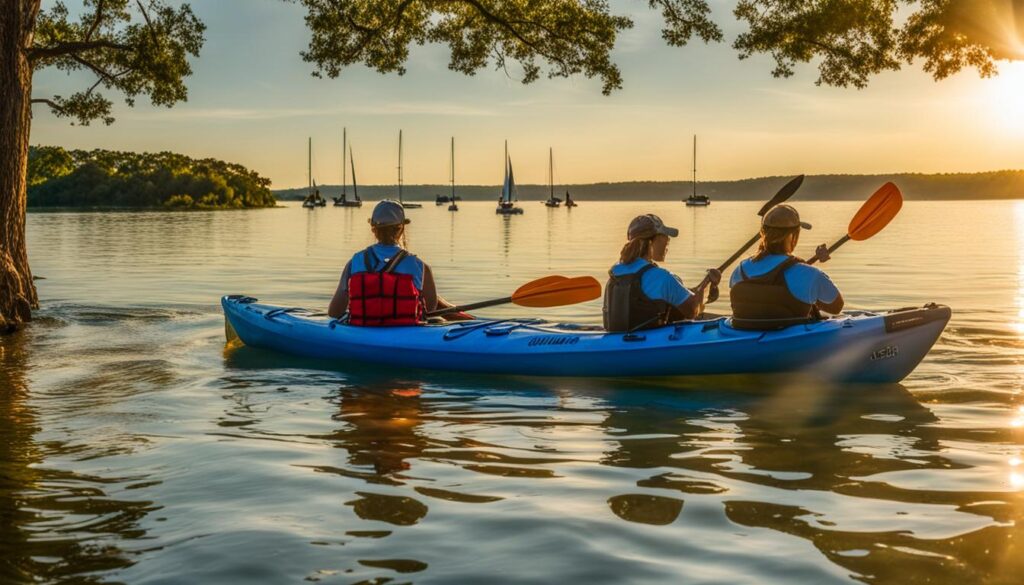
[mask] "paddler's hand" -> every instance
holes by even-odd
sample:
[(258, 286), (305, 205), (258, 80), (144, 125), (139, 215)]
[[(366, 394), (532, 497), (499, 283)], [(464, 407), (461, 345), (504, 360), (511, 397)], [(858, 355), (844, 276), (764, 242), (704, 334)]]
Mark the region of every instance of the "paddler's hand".
[(715, 302), (719, 297), (719, 290), (718, 286), (721, 281), (722, 275), (720, 271), (714, 268), (710, 268), (707, 272), (704, 282), (709, 286), (708, 295), (705, 302), (709, 304)]
[(713, 303), (718, 300), (719, 296), (719, 288), (717, 284), (711, 284), (709, 290), (707, 300), (704, 302), (707, 304)]
[(830, 255), (827, 244), (822, 244), (817, 247), (815, 251), (815, 258), (818, 262), (822, 263), (826, 262), (830, 259)]

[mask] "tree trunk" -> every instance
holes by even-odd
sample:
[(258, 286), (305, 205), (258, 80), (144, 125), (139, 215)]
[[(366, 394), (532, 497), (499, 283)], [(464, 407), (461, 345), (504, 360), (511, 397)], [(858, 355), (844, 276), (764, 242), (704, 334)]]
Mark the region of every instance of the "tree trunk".
[(38, 301), (28, 261), (25, 232), (27, 162), (31, 121), (31, 91), (32, 69), (24, 50), (31, 43), (33, 26), (39, 7), (39, 0), (0, 0), (0, 333), (9, 332), (31, 320), (31, 310), (38, 307)]

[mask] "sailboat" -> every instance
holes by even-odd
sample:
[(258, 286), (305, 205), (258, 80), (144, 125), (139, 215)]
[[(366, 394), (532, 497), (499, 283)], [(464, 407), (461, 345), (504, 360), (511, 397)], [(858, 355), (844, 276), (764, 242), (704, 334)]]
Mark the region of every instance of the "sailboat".
[(353, 191), (354, 197), (356, 202), (361, 206), (361, 200), (358, 195), (357, 186), (357, 182), (355, 169), (354, 162), (354, 153), (352, 150), (351, 146), (349, 146), (349, 161), (350, 161), (353, 180)]
[(403, 189), (403, 173), (402, 164), (403, 160), (402, 137), (402, 132), (400, 129), (399, 138), (398, 186), (398, 199), (403, 208), (410, 209), (421, 208), (423, 204), (417, 203), (407, 203), (403, 201), (402, 193)]
[(450, 204), (448, 207), (448, 211), (454, 212), (458, 211), (457, 198), (455, 194), (455, 176), (454, 153), (454, 136), (451, 140), (450, 169), (450, 173), (451, 193), (449, 198)]
[(309, 191), (302, 205), (304, 208), (313, 209), (326, 206), (326, 200), (322, 198), (312, 177), (311, 165), (312, 153), (312, 140), (310, 136), (308, 143), (308, 167)]
[[(347, 128), (343, 128), (343, 150), (342, 165), (343, 173), (342, 192), (340, 197), (333, 197), (335, 207), (361, 207), (361, 200), (356, 193), (354, 200), (347, 200), (347, 178), (346, 157), (348, 148), (347, 143)], [(355, 178), (354, 171), (353, 166), (353, 178)]]
[(576, 207), (577, 203), (573, 200), (572, 199), (568, 190), (566, 190), (565, 195), (565, 206), (568, 208)]
[(518, 200), (514, 180), (513, 172), (506, 141), (505, 144), (505, 176), (502, 191), (499, 197), (496, 213), (506, 215), (523, 214), (523, 209), (514, 204)]
[(706, 195), (697, 195), (697, 176), (696, 163), (697, 141), (696, 135), (694, 135), (693, 144), (693, 158), (692, 183), (693, 189), (692, 193), (685, 201), (686, 206), (707, 206), (711, 204), (710, 198)]
[(562, 201), (554, 196), (553, 185), (553, 152), (551, 148), (549, 148), (549, 198), (543, 203), (550, 208), (558, 208)]

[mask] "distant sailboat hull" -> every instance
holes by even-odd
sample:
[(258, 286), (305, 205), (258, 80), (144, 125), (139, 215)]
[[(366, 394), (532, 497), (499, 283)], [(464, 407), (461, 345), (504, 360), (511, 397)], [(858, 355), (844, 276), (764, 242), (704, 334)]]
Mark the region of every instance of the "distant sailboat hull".
[(516, 215), (525, 213), (523, 209), (512, 204), (501, 203), (496, 209), (496, 214), (509, 215)]
[(354, 208), (361, 207), (362, 203), (361, 201), (348, 200), (344, 198), (334, 198), (334, 207), (349, 207)]

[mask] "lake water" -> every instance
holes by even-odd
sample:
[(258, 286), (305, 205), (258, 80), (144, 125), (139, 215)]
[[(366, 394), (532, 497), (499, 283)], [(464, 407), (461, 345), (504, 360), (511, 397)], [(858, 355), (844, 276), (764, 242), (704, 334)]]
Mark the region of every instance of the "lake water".
[[(888, 229), (869, 241), (848, 243), (826, 266), (853, 308), (893, 308), (937, 301), (954, 307), (953, 321), (931, 354), (902, 385), (864, 388), (710, 379), (644, 383), (448, 375), (308, 362), (248, 348), (225, 350), (219, 295), (242, 292), (276, 304), (325, 308), (345, 259), (371, 241), (366, 221), (371, 209), (282, 209), (203, 213), (41, 213), (28, 216), (30, 254), (43, 306), (31, 328), (0, 343), (0, 582), (173, 583), (816, 583), (1019, 582), (1024, 566), (1024, 399), (1024, 202), (909, 202)], [(674, 202), (584, 203), (570, 211), (524, 202), (525, 216), (498, 217), (490, 203), (464, 203), (457, 215), (431, 204), (410, 212), (409, 246), (433, 266), (442, 294), (455, 301), (472, 301), (507, 295), (519, 284), (545, 274), (594, 275), (603, 281), (633, 214), (651, 211), (682, 230), (664, 263), (692, 284), (757, 230), (757, 203), (717, 202), (708, 209), (688, 209)], [(796, 203), (815, 228), (800, 242), (802, 254), (841, 236), (858, 203)], [(597, 323), (601, 307), (595, 303), (542, 311), (500, 306), (484, 315), (530, 315)]]

